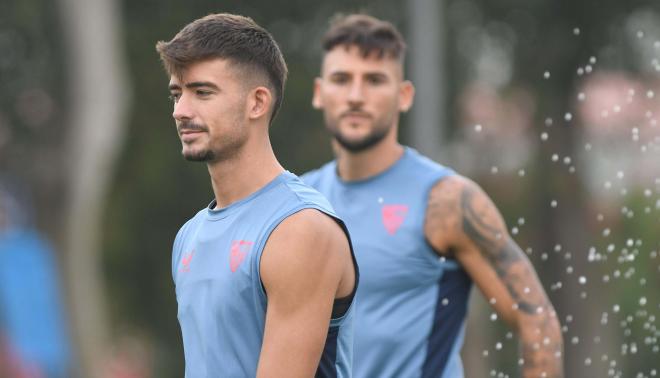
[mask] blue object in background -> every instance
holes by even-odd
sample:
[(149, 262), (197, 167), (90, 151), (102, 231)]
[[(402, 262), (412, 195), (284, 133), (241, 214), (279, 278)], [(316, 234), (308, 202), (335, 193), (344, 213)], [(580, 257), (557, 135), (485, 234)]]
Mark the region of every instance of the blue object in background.
[(34, 230), (18, 228), (9, 228), (4, 230), (0, 229), (0, 331), (12, 352), (25, 365), (37, 367), (44, 377), (51, 378), (68, 377), (70, 364), (70, 352), (67, 328), (63, 312), (59, 286), (58, 273), (52, 249)]

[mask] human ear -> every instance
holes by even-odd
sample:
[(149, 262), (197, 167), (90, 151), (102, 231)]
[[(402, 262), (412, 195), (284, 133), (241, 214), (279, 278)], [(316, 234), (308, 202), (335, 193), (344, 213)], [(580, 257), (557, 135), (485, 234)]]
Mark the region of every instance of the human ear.
[(415, 90), (414, 86), (411, 81), (406, 80), (401, 83), (400, 90), (399, 103), (399, 111), (403, 112), (407, 112), (412, 106), (415, 94)]
[(248, 118), (253, 119), (257, 119), (269, 113), (273, 99), (272, 93), (268, 88), (263, 86), (255, 87), (249, 94), (248, 99)]
[(312, 104), (313, 108), (317, 109), (321, 109), (322, 107), (322, 103), (320, 93), (320, 87), (322, 83), (320, 77), (316, 77), (314, 81)]

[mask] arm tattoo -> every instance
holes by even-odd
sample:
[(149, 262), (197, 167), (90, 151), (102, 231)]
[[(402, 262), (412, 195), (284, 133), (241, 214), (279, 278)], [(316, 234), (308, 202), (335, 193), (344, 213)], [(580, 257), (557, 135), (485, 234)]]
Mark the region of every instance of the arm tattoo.
[(530, 288), (524, 285), (531, 283), (534, 277), (529, 276), (531, 272), (523, 253), (517, 245), (507, 234), (498, 220), (492, 220), (493, 216), (489, 216), (487, 207), (480, 212), (477, 207), (476, 190), (468, 186), (461, 192), (461, 208), (463, 215), (463, 229), (466, 234), (477, 246), (482, 255), (490, 262), (498, 275), (502, 280), (520, 310), (531, 315), (548, 305), (543, 295), (533, 294)]
[(461, 190), (460, 201), (461, 221), (463, 232), (477, 247), (482, 256), (489, 262), (506, 287), (516, 304), (518, 310), (528, 316), (521, 323), (526, 335), (522, 341), (522, 352), (524, 359), (523, 376), (561, 377), (563, 375), (561, 366), (562, 340), (552, 305), (547, 298), (533, 268), (521, 249), (507, 233), (506, 228), (497, 211), (488, 198), (479, 191), (478, 187), (471, 185), (464, 185)]

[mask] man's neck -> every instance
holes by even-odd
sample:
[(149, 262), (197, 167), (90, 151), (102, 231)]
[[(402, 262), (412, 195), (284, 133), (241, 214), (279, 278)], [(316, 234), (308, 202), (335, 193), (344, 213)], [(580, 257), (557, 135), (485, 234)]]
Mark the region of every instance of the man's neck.
[(244, 148), (236, 154), (234, 158), (214, 163), (208, 164), (208, 168), (216, 201), (216, 208), (223, 208), (228, 206), (235, 202), (244, 198), (257, 191), (266, 185), (285, 170), (280, 164), (275, 157), (269, 142), (267, 148), (253, 149)]
[(337, 167), (339, 176), (345, 181), (352, 181), (363, 180), (381, 173), (385, 171), (400, 159), (404, 152), (404, 148), (394, 139), (384, 139), (379, 143), (363, 151), (357, 152), (350, 152), (333, 140), (333, 145), (337, 158)]

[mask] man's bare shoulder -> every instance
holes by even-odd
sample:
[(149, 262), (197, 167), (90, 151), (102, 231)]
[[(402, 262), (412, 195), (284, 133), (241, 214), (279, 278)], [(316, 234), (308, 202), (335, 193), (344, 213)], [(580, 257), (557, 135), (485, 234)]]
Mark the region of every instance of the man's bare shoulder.
[(324, 241), (336, 239), (346, 239), (346, 235), (333, 217), (317, 209), (308, 208), (299, 211), (289, 216), (280, 223), (272, 233), (271, 237), (282, 237), (296, 242), (296, 244), (303, 245), (308, 243), (315, 244)]
[(271, 278), (278, 278), (288, 279), (287, 276), (296, 275), (303, 281), (314, 278), (314, 274), (318, 274), (329, 269), (341, 271), (345, 263), (350, 257), (350, 251), (347, 236), (336, 221), (330, 216), (316, 209), (304, 209), (291, 215), (285, 219), (274, 229), (265, 245), (261, 265), (262, 278), (266, 286)]
[(424, 229), (426, 237), (438, 251), (447, 251), (455, 241), (465, 235), (463, 228), (467, 208), (481, 208), (492, 206), (490, 199), (476, 183), (467, 177), (456, 174), (440, 179), (430, 190), (425, 217), (425, 224)]

